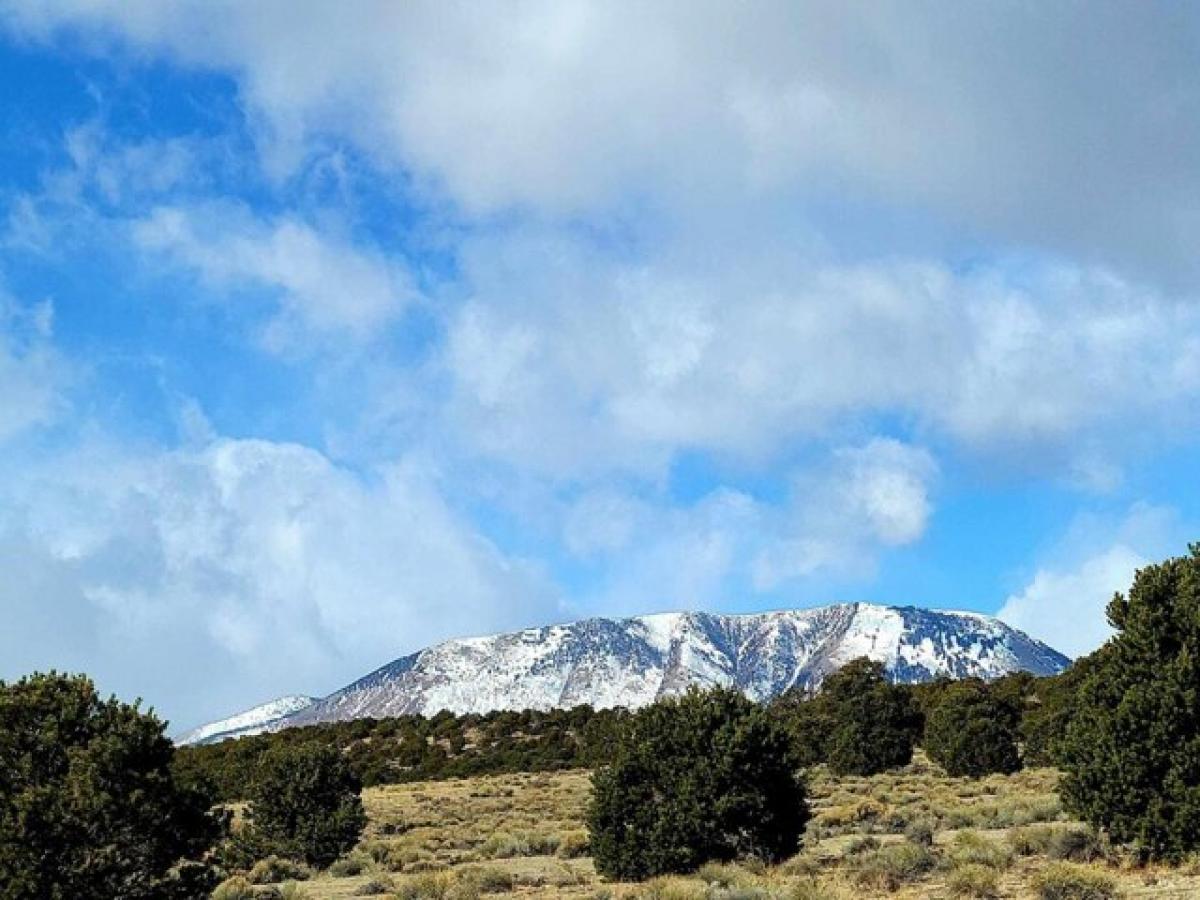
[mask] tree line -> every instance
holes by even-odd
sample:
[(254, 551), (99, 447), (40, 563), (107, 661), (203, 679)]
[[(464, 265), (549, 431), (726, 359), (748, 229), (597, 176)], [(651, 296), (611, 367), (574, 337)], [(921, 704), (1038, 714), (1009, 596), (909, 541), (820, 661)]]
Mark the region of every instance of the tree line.
[[(1021, 672), (992, 682), (940, 680), (918, 685), (890, 684), (881, 665), (864, 659), (853, 661), (830, 675), (819, 693), (791, 691), (766, 704), (766, 711), (789, 732), (799, 766), (826, 764), (840, 774), (868, 774), (908, 763), (915, 745), (921, 745), (952, 774), (974, 775), (1013, 771), (1021, 765), (1051, 765), (1072, 710), (1078, 675), (1088, 664), (1079, 662), (1064, 674), (1040, 679)], [(252, 788), (259, 760), (273, 748), (315, 743), (337, 750), (364, 786), (516, 772), (538, 772), (597, 767), (609, 763), (620, 736), (634, 721), (630, 712), (619, 709), (596, 710), (587, 705), (566, 709), (459, 715), (444, 712), (428, 718), (418, 715), (318, 724), (177, 750), (174, 769), (189, 779), (209, 783), (223, 802), (244, 799)]]

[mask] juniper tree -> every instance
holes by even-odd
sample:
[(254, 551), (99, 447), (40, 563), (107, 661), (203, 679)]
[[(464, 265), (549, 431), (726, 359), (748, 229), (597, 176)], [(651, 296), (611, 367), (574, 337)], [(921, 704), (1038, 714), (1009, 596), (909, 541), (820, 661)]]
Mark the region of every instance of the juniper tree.
[(616, 749), (613, 763), (595, 773), (593, 798), (589, 811), (590, 843), (598, 872), (622, 880), (638, 880), (666, 873), (691, 871), (706, 861), (748, 856), (772, 862), (795, 854), (808, 816), (804, 782), (796, 771), (787, 733), (769, 713), (733, 690), (692, 691), (680, 698), (661, 701), (632, 716)]
[(826, 720), (831, 725), (827, 746), (827, 761), (834, 772), (840, 774), (870, 775), (909, 763), (921, 728), (921, 715), (909, 688), (888, 682), (883, 664), (859, 657), (826, 678), (817, 701), (826, 708)]
[(88, 677), (38, 674), (12, 684), (0, 683), (0, 899), (70, 898), (74, 900), (194, 900), (208, 896), (215, 878), (203, 858), (224, 831), (224, 818), (210, 811), (211, 799), (202, 791), (180, 783), (170, 771), (174, 747), (164, 735), (164, 722), (134, 705), (100, 697)]
[(944, 768), (949, 775), (978, 777), (992, 773), (1012, 773), (1021, 767), (1018, 745), (1018, 712), (1007, 699), (999, 696), (985, 683), (977, 679), (967, 679), (947, 686), (926, 718), (923, 746), (930, 758)]
[(361, 784), (338, 749), (313, 742), (273, 747), (263, 755), (252, 782), (249, 812), (249, 842), (270, 851), (320, 867), (327, 866), (356, 844), (366, 824), (366, 818), (360, 796)]
[(1106, 830), (1115, 842), (1134, 845), (1149, 857), (1177, 858), (1200, 848), (1200, 544), (1192, 544), (1187, 555), (1139, 570), (1127, 595), (1115, 594), (1106, 611), (1115, 633), (1084, 678), (1059, 756), (1066, 771), (1062, 789), (1065, 806), (1093, 826)]

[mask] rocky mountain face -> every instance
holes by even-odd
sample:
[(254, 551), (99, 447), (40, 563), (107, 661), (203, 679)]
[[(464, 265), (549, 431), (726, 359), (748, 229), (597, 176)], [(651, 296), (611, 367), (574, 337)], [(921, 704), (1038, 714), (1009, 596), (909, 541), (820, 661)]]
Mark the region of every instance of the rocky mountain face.
[[(620, 619), (597, 618), (485, 637), (452, 640), (399, 659), (330, 695), (261, 726), (270, 729), (322, 722), (406, 714), (479, 713), (500, 709), (545, 709), (579, 705), (641, 707), (661, 697), (681, 693), (690, 686), (735, 686), (754, 699), (765, 700), (793, 687), (816, 689), (827, 674), (860, 655), (883, 662), (894, 680), (913, 683), (941, 676), (993, 678), (1022, 669), (1041, 676), (1060, 671), (1070, 663), (1065, 656), (993, 618), (978, 614), (854, 603), (801, 610), (738, 615), (667, 613)], [(220, 723), (197, 730), (207, 742), (235, 735), (221, 731)]]

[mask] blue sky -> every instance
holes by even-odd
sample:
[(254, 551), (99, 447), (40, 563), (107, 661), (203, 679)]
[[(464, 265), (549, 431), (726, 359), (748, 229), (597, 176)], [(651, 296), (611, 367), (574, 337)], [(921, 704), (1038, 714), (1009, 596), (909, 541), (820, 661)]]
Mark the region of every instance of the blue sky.
[(1103, 605), (1144, 562), (1179, 552), (1196, 536), (1200, 336), (1194, 237), (1200, 217), (1200, 80), (1195, 12), (1174, 6), (952, 8), (942, 4), (384, 4), (0, 3), (0, 528), (1, 678), (49, 668), (90, 671), (105, 689), (142, 697), (181, 727), (287, 692), (327, 693), (374, 666), (438, 639), (588, 616), (684, 608), (741, 611), (853, 600), (984, 610), (1074, 655), (1104, 640)]

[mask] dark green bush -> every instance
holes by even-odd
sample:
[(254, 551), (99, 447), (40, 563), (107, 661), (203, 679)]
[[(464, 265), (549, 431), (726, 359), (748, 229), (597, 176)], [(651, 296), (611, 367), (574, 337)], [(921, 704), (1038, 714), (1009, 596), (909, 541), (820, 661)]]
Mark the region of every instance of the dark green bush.
[(262, 758), (252, 790), (248, 831), (264, 845), (280, 855), (323, 868), (330, 864), (356, 844), (367, 822), (360, 796), (361, 786), (340, 754), (332, 748), (317, 744), (276, 747)]
[(949, 775), (978, 777), (991, 773), (1010, 773), (1019, 769), (1021, 764), (1017, 742), (1018, 734), (1017, 722), (1011, 705), (996, 697), (985, 683), (972, 679), (954, 683), (943, 691), (938, 703), (927, 715), (923, 745), (930, 758), (944, 768)]
[(693, 690), (681, 698), (659, 702), (635, 714), (618, 747), (613, 763), (595, 773), (593, 798), (589, 811), (590, 844), (597, 871), (622, 880), (639, 880), (662, 874), (691, 871), (706, 862), (753, 856), (771, 863), (795, 854), (808, 816), (804, 783), (796, 771), (788, 736), (775, 718), (734, 690), (703, 692)]
[(1066, 774), (1061, 788), (1066, 807), (1091, 825), (1106, 830), (1115, 843), (1132, 844), (1149, 857), (1177, 858), (1200, 848), (1200, 570), (1200, 544), (1194, 544), (1187, 555), (1139, 570), (1128, 595), (1116, 595), (1108, 606), (1108, 618), (1116, 632), (1082, 682), (1061, 755)]
[(869, 775), (908, 764), (911, 760), (915, 742), (921, 730), (921, 714), (907, 686), (892, 684), (887, 680), (883, 664), (861, 658), (852, 661), (827, 678), (822, 687), (822, 696), (831, 710), (833, 725), (827, 760), (831, 769), (838, 774)]
[(207, 897), (216, 882), (213, 871), (200, 861), (223, 832), (224, 819), (210, 813), (211, 798), (198, 788), (181, 784), (171, 772), (173, 746), (164, 735), (164, 724), (152, 714), (113, 699), (101, 700), (89, 678), (54, 674), (32, 676), (10, 685), (0, 682), (0, 899), (44, 898), (155, 900)]

